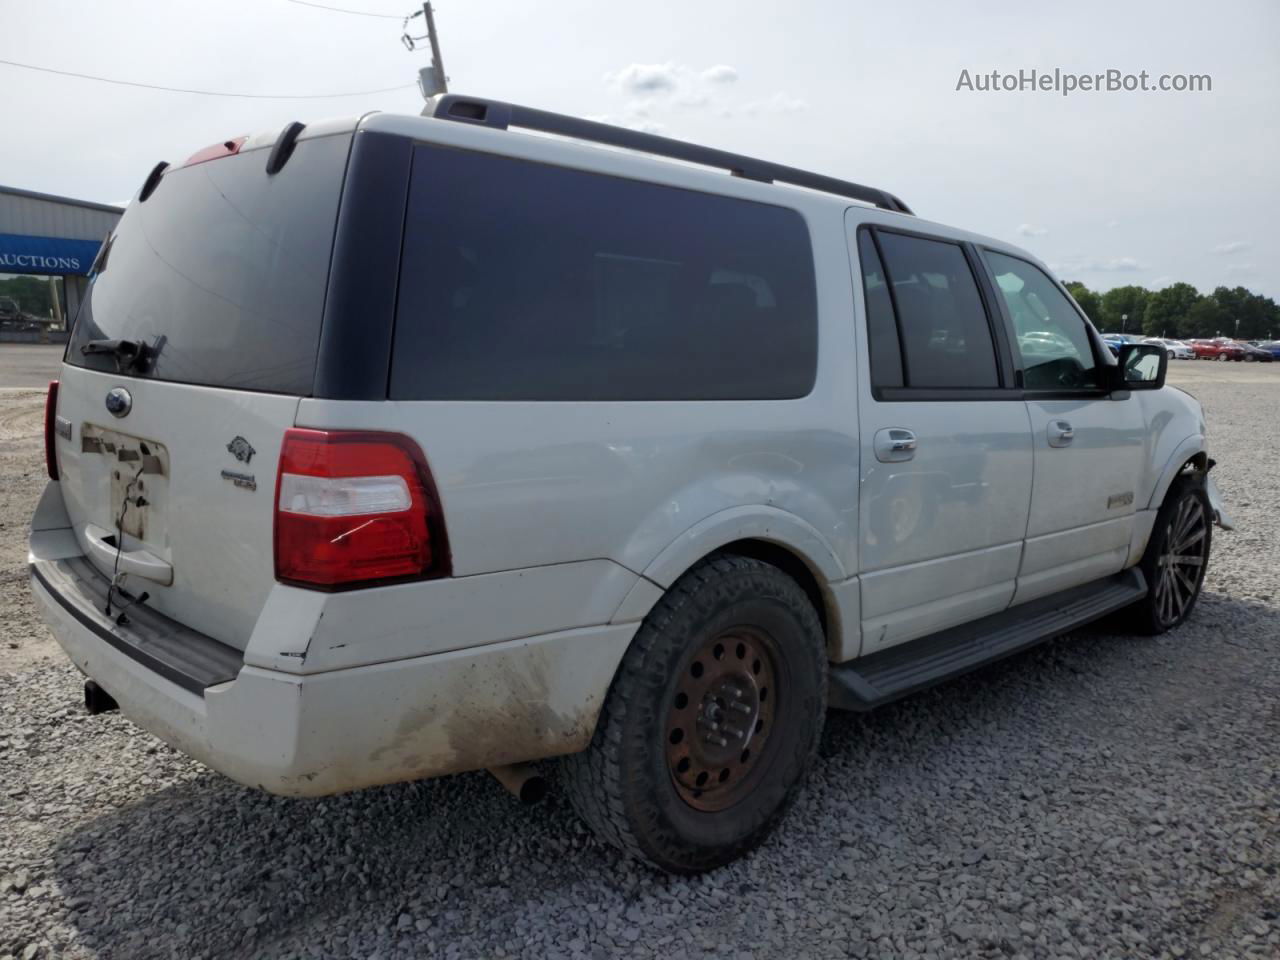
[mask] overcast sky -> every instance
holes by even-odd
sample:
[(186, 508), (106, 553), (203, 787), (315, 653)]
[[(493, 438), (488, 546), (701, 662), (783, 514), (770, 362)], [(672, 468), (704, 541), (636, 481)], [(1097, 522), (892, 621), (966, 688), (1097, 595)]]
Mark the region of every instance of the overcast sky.
[[(452, 89), (618, 122), (891, 189), (920, 215), (1020, 243), (1047, 261), (1063, 276), (1102, 289), (1131, 282), (1157, 287), (1183, 279), (1204, 290), (1241, 284), (1280, 299), (1280, 4), (1272, 0), (1059, 3), (796, 0), (652, 0), (644, 4), (583, 0), (438, 0), (436, 15)], [(0, 0), (0, 58), (150, 84), (258, 94), (326, 94), (411, 84), (425, 56), (402, 48), (399, 20), (344, 15), (280, 0), (113, 0), (102, 2)], [(130, 198), (157, 159), (179, 161), (202, 146), (245, 132), (276, 128), (286, 122), (378, 110), (417, 113), (422, 105), (416, 89), (320, 100), (227, 99), (114, 86), (0, 66), (0, 184), (108, 202)], [(957, 92), (960, 74), (1056, 69), (1084, 74), (1105, 71), (1211, 75), (1211, 93)], [(336, 7), (398, 15), (413, 10), (412, 0), (316, 0)]]

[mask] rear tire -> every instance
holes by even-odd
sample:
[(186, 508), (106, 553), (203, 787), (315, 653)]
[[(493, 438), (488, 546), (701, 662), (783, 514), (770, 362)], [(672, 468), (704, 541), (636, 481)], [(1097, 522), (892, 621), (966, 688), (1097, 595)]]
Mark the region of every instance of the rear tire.
[(707, 559), (684, 575), (658, 602), (638, 631), (611, 686), (589, 748), (561, 761), (564, 787), (577, 811), (599, 837), (625, 852), (670, 873), (690, 874), (712, 869), (740, 857), (762, 842), (790, 807), (816, 750), (825, 717), (827, 682), (825, 640), (818, 616), (802, 588), (782, 571), (759, 560), (724, 553)]
[(1213, 516), (1201, 474), (1182, 473), (1172, 484), (1158, 513), (1149, 543), (1139, 564), (1148, 584), (1148, 595), (1126, 611), (1126, 625), (1136, 632), (1147, 635), (1161, 634), (1182, 624), (1190, 615), (1196, 604), (1207, 568), (1211, 548)]

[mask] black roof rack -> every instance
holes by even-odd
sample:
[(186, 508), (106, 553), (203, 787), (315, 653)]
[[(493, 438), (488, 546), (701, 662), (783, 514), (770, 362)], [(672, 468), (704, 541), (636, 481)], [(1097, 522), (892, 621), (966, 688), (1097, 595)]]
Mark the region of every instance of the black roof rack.
[(887, 191), (704, 146), (565, 115), (497, 101), (447, 94), (437, 101), (431, 115), (435, 118), (482, 125), (499, 129), (515, 127), (629, 149), (697, 164), (729, 170), (732, 175), (765, 183), (780, 182), (859, 200), (886, 210), (911, 215), (912, 211), (899, 199)]

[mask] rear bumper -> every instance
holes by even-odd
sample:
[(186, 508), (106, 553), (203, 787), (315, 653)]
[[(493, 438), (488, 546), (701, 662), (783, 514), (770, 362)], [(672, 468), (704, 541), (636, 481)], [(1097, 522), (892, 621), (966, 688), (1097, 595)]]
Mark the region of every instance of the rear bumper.
[[(183, 637), (153, 635), (147, 644), (111, 642), (48, 569), (36, 572), (42, 560), (32, 566), (32, 590), (53, 635), (79, 669), (109, 692), (132, 721), (184, 752), (241, 783), (288, 795), (320, 795), (575, 752), (588, 745), (610, 680), (638, 624), (590, 627), (364, 666), (300, 675), (243, 664), (203, 689), (155, 662), (156, 650), (168, 644), (179, 657)], [(149, 646), (152, 658), (139, 654), (139, 646)]]

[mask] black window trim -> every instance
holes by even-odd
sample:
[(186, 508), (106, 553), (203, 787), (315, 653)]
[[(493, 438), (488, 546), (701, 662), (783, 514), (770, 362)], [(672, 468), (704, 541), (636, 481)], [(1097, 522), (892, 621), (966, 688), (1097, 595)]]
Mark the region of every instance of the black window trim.
[(897, 351), (904, 387), (882, 387), (874, 384), (874, 377), (871, 381), (874, 392), (880, 390), (907, 390), (905, 384), (909, 383), (908, 358), (902, 348), (903, 332), (895, 292), (889, 278), (881, 245), (875, 231), (868, 226), (864, 225), (859, 227), (855, 237), (855, 252), (858, 256), (862, 282), (864, 306), (868, 339), (868, 373), (870, 377), (870, 314), (865, 272), (861, 271), (861, 254), (858, 234), (865, 232), (870, 238), (872, 246), (876, 254), (878, 262), (889, 297), (893, 316)]
[[(1047, 390), (1031, 390), (1024, 387), (1024, 369), (1019, 351), (1013, 349), (1016, 339), (1016, 326), (1003, 296), (995, 297), (994, 291), (998, 290), (993, 271), (986, 256), (988, 252), (1018, 260), (1041, 272), (1063, 296), (1084, 325), (1096, 368), (1101, 369), (1115, 364), (1105, 346), (1100, 347), (1100, 337), (1092, 323), (1062, 283), (1047, 270), (1026, 256), (986, 244), (974, 245), (974, 252), (981, 265), (982, 274), (993, 293), (1008, 343), (1008, 351), (1015, 373), (1015, 382), (1026, 400), (1084, 399), (1095, 398), (1123, 399), (1129, 397), (1129, 391), (1113, 391), (1105, 387), (1066, 388)], [(1105, 361), (1100, 355), (1100, 350), (1108, 353)]]
[[(868, 355), (867, 373), (873, 399), (878, 402), (1011, 401), (1022, 399), (1024, 391), (1020, 388), (1020, 374), (1016, 374), (1005, 319), (996, 320), (992, 302), (998, 303), (987, 269), (972, 242), (932, 233), (872, 222), (858, 224), (851, 253), (858, 261), (859, 273), (862, 277), (861, 258), (858, 251), (857, 232), (865, 230), (870, 234), (883, 269), (892, 305), (904, 378), (909, 384), (908, 361), (902, 346), (902, 328), (896, 300), (878, 234), (887, 233), (951, 244), (960, 247), (973, 276), (991, 335), (999, 387), (877, 387), (870, 381), (870, 359)], [(868, 321), (864, 276), (863, 313), (864, 328)], [(868, 343), (871, 331), (867, 327)]]

